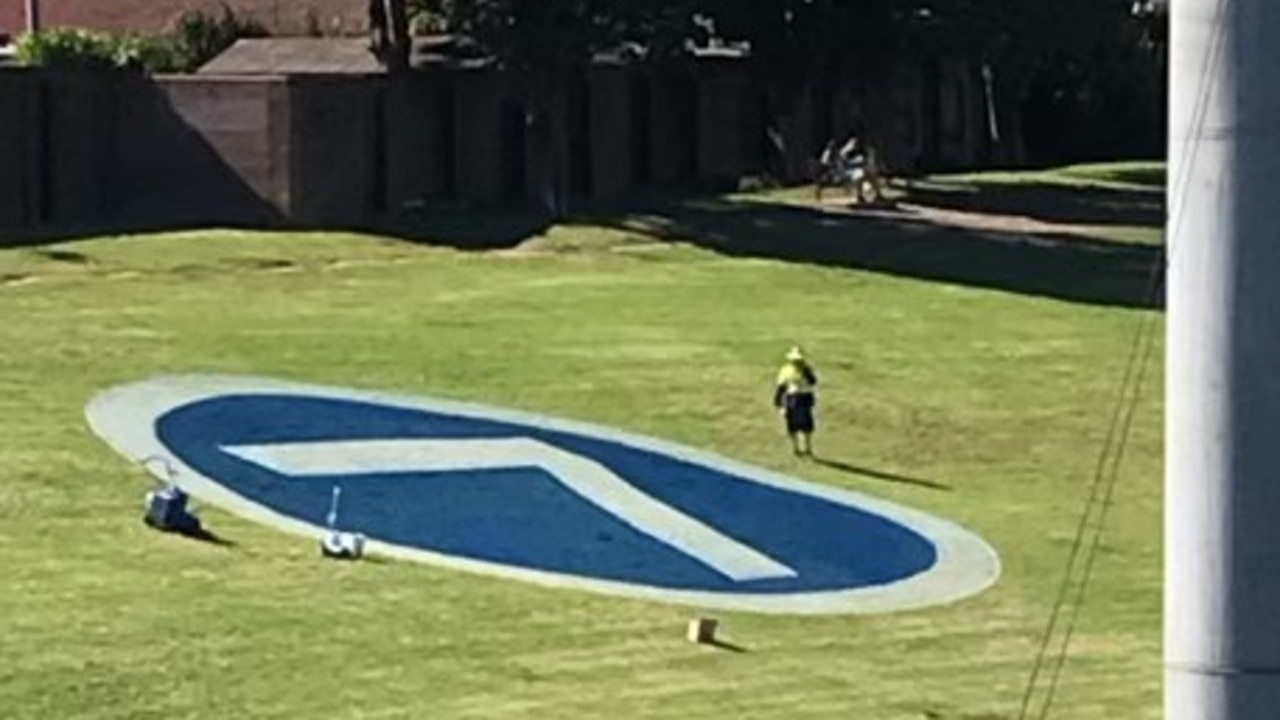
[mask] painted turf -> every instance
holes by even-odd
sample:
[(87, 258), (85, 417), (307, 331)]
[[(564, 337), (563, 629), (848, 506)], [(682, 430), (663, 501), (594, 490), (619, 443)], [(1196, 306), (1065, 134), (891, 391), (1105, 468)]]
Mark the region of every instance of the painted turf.
[(333, 486), (342, 487), (341, 527), (368, 535), (370, 552), (539, 583), (721, 609), (779, 613), (874, 613), (946, 603), (980, 592), (998, 579), (999, 559), (984, 541), (950, 522), (868, 496), (801, 481), (672, 444), (581, 423), (456, 402), (243, 377), (171, 375), (109, 390), (91, 401), (86, 413), (93, 429), (126, 457), (154, 468), (157, 462), (172, 468), (178, 483), (197, 498), (287, 531), (318, 537), (323, 531)]

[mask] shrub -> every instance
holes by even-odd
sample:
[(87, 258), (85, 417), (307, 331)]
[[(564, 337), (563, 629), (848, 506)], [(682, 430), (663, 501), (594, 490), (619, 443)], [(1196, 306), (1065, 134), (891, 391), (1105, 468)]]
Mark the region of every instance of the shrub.
[(224, 51), (241, 38), (262, 37), (269, 35), (264, 26), (253, 18), (238, 15), (224, 4), (220, 14), (211, 14), (200, 11), (193, 11), (182, 16), (178, 23), (175, 40), (179, 66), (186, 71), (194, 71)]
[(176, 69), (176, 53), (172, 42), (166, 37), (134, 35), (117, 36), (79, 28), (53, 28), (21, 36), (16, 44), (16, 55), (23, 64), (57, 69), (88, 70), (126, 69), (147, 72), (164, 72)]
[(148, 73), (156, 73), (173, 72), (181, 69), (178, 49), (171, 38), (161, 36), (127, 35), (115, 38), (114, 60), (116, 67), (136, 70)]
[(18, 40), (15, 48), (17, 57), (22, 64), (62, 69), (107, 69), (116, 67), (114, 39), (109, 35), (79, 28), (53, 28), (23, 35)]
[(209, 14), (199, 11), (188, 13), (181, 18), (173, 36), (115, 35), (79, 28), (52, 28), (21, 36), (16, 44), (16, 57), (22, 64), (60, 69), (124, 69), (151, 73), (195, 70), (225, 50), (240, 38), (267, 36), (266, 29), (254, 19), (240, 16), (224, 5), (220, 14)]

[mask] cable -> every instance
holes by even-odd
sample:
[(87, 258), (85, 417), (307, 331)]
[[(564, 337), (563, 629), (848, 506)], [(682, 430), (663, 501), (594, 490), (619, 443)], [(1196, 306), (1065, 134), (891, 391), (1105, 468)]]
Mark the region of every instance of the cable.
[[(1170, 201), (1177, 200), (1174, 215), (1167, 219), (1171, 227), (1176, 229), (1181, 227), (1185, 205), (1181, 200), (1186, 195), (1187, 187), (1193, 176), (1192, 170), (1195, 166), (1200, 147), (1196, 140), (1203, 131), (1211, 97), (1211, 80), (1222, 58), (1225, 36), (1226, 0), (1218, 0), (1214, 10), (1214, 25), (1211, 30), (1210, 46), (1199, 72), (1200, 78), (1196, 100), (1194, 104), (1190, 123), (1191, 129), (1183, 143), (1182, 157), (1186, 158), (1178, 168), (1178, 175), (1170, 185), (1168, 197)], [(1169, 256), (1171, 260), (1173, 248), (1169, 247)], [(1164, 239), (1167, 247), (1168, 236)]]
[[(1119, 464), (1112, 459), (1122, 456), (1141, 384), (1154, 346), (1154, 313), (1143, 318), (1130, 348), (1116, 403), (1113, 409), (1107, 434), (1096, 465), (1088, 496), (1078, 522), (1068, 559), (1046, 629), (1042, 636), (1018, 715), (1019, 720), (1026, 720), (1041, 672), (1060, 617), (1075, 579), (1075, 570), (1091, 520), (1095, 514), (1099, 515), (1095, 537), (1099, 537), (1105, 523), (1106, 509), (1112, 495)], [(1164, 263), (1163, 252), (1154, 259), (1150, 270), (1145, 296), (1148, 305), (1154, 303)], [(1081, 595), (1093, 562), (1090, 557), (1086, 562), (1085, 581), (1076, 596)], [(1100, 498), (1104, 504), (1101, 511), (1096, 511)], [(1097, 541), (1090, 547), (1091, 553), (1096, 553)], [(1039, 717), (1043, 717), (1048, 708), (1046, 704)], [(1109, 476), (1108, 467), (1114, 468)], [(1075, 625), (1073, 618), (1068, 627)], [(1056, 673), (1052, 684), (1056, 685)]]
[(1051, 675), (1039, 719), (1043, 720), (1048, 716), (1067, 657), (1067, 653), (1085, 597), (1106, 525), (1106, 519), (1113, 502), (1114, 492), (1136, 409), (1141, 396), (1142, 387), (1154, 353), (1156, 335), (1154, 321), (1140, 329), (1139, 336), (1145, 335), (1145, 346), (1124, 417), (1120, 428), (1119, 443), (1111, 457), (1110, 472), (1098, 514), (1097, 523), (1086, 558), (1083, 572), (1058, 651), (1053, 671)]
[[(1081, 575), (1038, 717), (1043, 720), (1049, 715), (1064, 668), (1069, 648), (1092, 575), (1102, 538), (1137, 406), (1155, 347), (1157, 315), (1153, 312), (1140, 321), (1126, 364), (1119, 395), (1072, 546), (1057, 597), (1045, 632), (1042, 637), (1019, 711), (1019, 720), (1026, 720), (1045, 659), (1072, 584), (1073, 576), (1090, 520), (1097, 516)], [(1212, 78), (1221, 57), (1225, 31), (1225, 0), (1218, 0), (1215, 10), (1210, 46), (1200, 71), (1200, 82), (1191, 120), (1191, 129), (1184, 141), (1183, 161), (1171, 183), (1168, 200), (1176, 203), (1174, 215), (1167, 217), (1168, 227), (1161, 244), (1161, 250), (1151, 267), (1146, 295), (1147, 307), (1154, 303), (1162, 275), (1175, 249), (1168, 241), (1181, 225), (1185, 205), (1182, 201), (1193, 174), (1199, 147), (1195, 140), (1202, 132), (1208, 111)]]

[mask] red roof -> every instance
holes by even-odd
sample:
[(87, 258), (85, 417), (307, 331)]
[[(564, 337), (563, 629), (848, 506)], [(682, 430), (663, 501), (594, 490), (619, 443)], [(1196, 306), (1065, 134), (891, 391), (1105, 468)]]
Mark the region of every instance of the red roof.
[[(115, 32), (159, 33), (171, 30), (182, 14), (197, 10), (212, 14), (221, 14), (224, 3), (237, 13), (256, 18), (274, 35), (299, 36), (319, 32), (326, 35), (357, 35), (366, 33), (368, 25), (368, 0), (38, 0), (41, 27), (72, 26)], [(18, 35), (26, 30), (25, 0), (0, 0), (0, 34)]]

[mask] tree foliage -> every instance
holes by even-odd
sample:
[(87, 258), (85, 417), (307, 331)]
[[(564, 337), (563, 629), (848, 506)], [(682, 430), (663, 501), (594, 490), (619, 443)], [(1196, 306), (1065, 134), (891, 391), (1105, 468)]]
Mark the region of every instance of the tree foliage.
[(196, 11), (187, 12), (179, 19), (173, 40), (180, 70), (188, 72), (194, 71), (226, 50), (238, 40), (244, 38), (265, 37), (268, 33), (265, 27), (254, 18), (237, 13), (224, 4), (219, 13)]
[(16, 43), (16, 55), (23, 64), (61, 70), (130, 70), (148, 72), (164, 72), (174, 69), (178, 62), (172, 42), (163, 37), (134, 35), (117, 35), (78, 28), (52, 28), (21, 36)]
[(1103, 89), (1106, 72), (1133, 60), (1127, 50), (1141, 42), (1128, 0), (407, 0), (432, 29), (470, 36), (502, 66), (519, 76), (534, 114), (552, 109), (561, 84), (599, 53), (627, 46), (649, 59), (676, 60), (689, 57), (690, 46), (716, 44), (749, 47), (747, 61), (769, 100), (768, 115), (786, 116), (801, 90), (841, 88), (854, 94), (869, 113), (888, 104), (896, 69), (944, 57), (966, 60), (990, 74), (995, 107), (1013, 156), (1021, 152), (1021, 111), (1033, 91), (1042, 91), (1046, 84), (1090, 83)]
[(559, 73), (568, 72), (585, 65), (593, 53), (617, 38), (623, 24), (614, 2), (604, 0), (422, 0), (417, 6), (421, 11), (442, 19), (441, 28), (474, 39), (504, 67), (537, 84), (540, 93), (545, 83), (553, 82)]
[(421, 0), (414, 7), (438, 20), (436, 24), (444, 30), (471, 38), (503, 68), (512, 74), (524, 95), (530, 146), (531, 175), (535, 178), (532, 190), (547, 213), (557, 217), (567, 211), (568, 189), (567, 151), (568, 145), (567, 97), (569, 86), (597, 54), (615, 49), (627, 41), (641, 42), (645, 33), (664, 26), (673, 15), (660, 9), (663, 3), (650, 0), (513, 0)]
[(432, 18), (431, 27), (473, 37), (507, 66), (530, 75), (545, 75), (584, 63), (591, 54), (630, 42), (659, 57), (679, 57), (691, 41), (717, 40), (749, 46), (753, 65), (762, 77), (783, 87), (794, 87), (818, 77), (831, 76), (857, 82), (880, 75), (896, 64), (925, 52), (949, 53), (987, 63), (1022, 91), (1037, 74), (1056, 62), (1086, 58), (1111, 45), (1133, 41), (1130, 5), (1123, 0), (765, 0), (433, 0), (406, 0), (415, 14)]
[(266, 36), (266, 29), (254, 19), (239, 15), (224, 5), (221, 12), (216, 14), (194, 11), (181, 16), (174, 35), (115, 34), (75, 27), (55, 27), (21, 36), (17, 43), (17, 56), (24, 64), (66, 70), (128, 70), (150, 73), (191, 72), (218, 55), (240, 38)]

